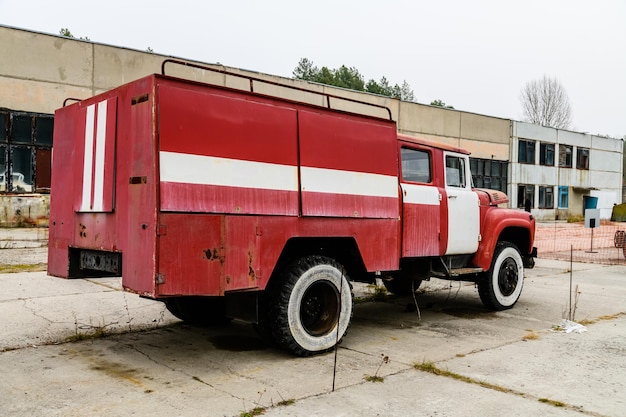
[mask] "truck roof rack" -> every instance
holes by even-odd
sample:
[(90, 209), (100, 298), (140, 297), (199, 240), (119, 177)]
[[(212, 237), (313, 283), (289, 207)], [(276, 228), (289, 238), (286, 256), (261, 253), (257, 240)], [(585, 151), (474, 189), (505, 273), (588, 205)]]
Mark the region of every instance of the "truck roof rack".
[(331, 94), (318, 92), (313, 90), (277, 82), (240, 74), (220, 69), (213, 68), (208, 66), (175, 59), (167, 59), (162, 62), (161, 69), (161, 74), (166, 75), (165, 70), (166, 64), (171, 63), (203, 70), (210, 71), (248, 80), (249, 84), (250, 92), (254, 92), (254, 82), (277, 86), (293, 90), (305, 92), (325, 97), (326, 107), (329, 109), (333, 109), (331, 105), (331, 98), (334, 99), (359, 104), (365, 106), (376, 108), (386, 111), (389, 120), (393, 121), (391, 110), (386, 106), (381, 105), (335, 95)]

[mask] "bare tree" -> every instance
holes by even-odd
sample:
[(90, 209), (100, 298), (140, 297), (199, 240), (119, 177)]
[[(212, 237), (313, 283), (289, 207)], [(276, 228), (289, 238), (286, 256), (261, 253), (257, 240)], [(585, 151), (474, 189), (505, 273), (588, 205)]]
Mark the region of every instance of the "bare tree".
[(571, 121), (571, 107), (568, 95), (565, 90), (557, 79), (544, 75), (542, 79), (534, 80), (528, 82), (521, 92), (520, 98), (524, 113), (525, 121), (546, 126), (557, 128), (569, 128)]

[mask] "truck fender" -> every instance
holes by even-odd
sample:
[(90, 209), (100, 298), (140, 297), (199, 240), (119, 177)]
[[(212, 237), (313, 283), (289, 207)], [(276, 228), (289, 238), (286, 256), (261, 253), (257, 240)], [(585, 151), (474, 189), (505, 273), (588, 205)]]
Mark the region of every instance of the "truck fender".
[(511, 210), (487, 210), (486, 214), (481, 225), (481, 240), (477, 251), (472, 260), (473, 264), (485, 270), (489, 270), (495, 251), (496, 245), (500, 242), (508, 242), (512, 243), (520, 250), (522, 257), (526, 256), (532, 253), (533, 249), (530, 243), (534, 241), (535, 221), (533, 216), (526, 212), (522, 211), (511, 213)]

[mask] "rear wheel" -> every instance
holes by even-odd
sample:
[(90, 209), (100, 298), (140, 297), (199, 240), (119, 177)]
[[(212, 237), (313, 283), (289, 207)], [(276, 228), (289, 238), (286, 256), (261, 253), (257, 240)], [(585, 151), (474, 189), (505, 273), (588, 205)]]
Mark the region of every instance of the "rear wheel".
[(346, 333), (352, 317), (353, 299), (351, 285), (340, 264), (330, 258), (322, 256), (308, 256), (300, 259), (285, 268), (278, 280), (270, 289), (270, 325), (273, 338), (280, 346), (300, 356), (305, 356), (330, 350)]
[(168, 298), (164, 300), (166, 307), (171, 314), (180, 319), (191, 324), (198, 325), (212, 325), (223, 324), (230, 320), (226, 317), (225, 300), (223, 297), (200, 297), (190, 296), (188, 297), (176, 297)]
[(519, 251), (515, 245), (507, 242), (497, 244), (490, 270), (482, 274), (478, 282), (478, 289), (479, 295), (483, 303), (487, 308), (498, 311), (512, 308), (520, 297), (523, 285), (524, 274), (522, 258)]

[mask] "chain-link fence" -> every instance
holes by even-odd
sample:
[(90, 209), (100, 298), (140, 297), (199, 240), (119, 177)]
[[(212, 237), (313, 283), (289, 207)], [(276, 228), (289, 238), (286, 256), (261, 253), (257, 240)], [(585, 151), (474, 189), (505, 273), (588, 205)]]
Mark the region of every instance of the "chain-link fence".
[(569, 223), (558, 221), (556, 222), (537, 223), (535, 239), (535, 245), (538, 249), (538, 257), (547, 259), (570, 260), (577, 262), (597, 263), (615, 265), (626, 265), (626, 223), (602, 221), (599, 227), (593, 228), (585, 228), (583, 223)]

